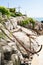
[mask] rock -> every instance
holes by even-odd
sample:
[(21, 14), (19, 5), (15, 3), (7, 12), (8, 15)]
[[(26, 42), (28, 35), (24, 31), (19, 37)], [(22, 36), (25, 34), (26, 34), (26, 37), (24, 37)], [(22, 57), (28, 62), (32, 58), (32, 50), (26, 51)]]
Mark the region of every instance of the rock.
[(11, 56), (11, 52), (4, 52), (4, 59), (6, 60), (10, 60)]
[[(13, 18), (13, 16), (10, 20), (11, 24), (12, 24), (14, 29), (17, 27), (17, 22), (16, 18)], [(12, 22), (12, 21), (13, 21), (14, 22)]]
[(2, 47), (4, 52), (11, 52), (12, 50), (10, 46), (6, 45)]
[(4, 60), (4, 65), (13, 65), (13, 61), (11, 59), (10, 61)]
[[(33, 30), (32, 31), (30, 29), (29, 30), (23, 27), (21, 27), (21, 26), (17, 25), (17, 22), (16, 22), (17, 20), (16, 18), (10, 18), (10, 19), (8, 19), (7, 21), (5, 20), (6, 21), (5, 24), (8, 29), (8, 30), (6, 28), (4, 28), (4, 26), (2, 28), (4, 30), (5, 34), (9, 35), (6, 37), (6, 42), (3, 41), (3, 40), (0, 41), (0, 48), (2, 48), (1, 52), (2, 51), (0, 55), (0, 59), (2, 57), (2, 60), (0, 60), (0, 61), (2, 61), (1, 63), (2, 63), (2, 65), (20, 65), (21, 62), (21, 65), (23, 65), (24, 64), (25, 65), (24, 62), (25, 59), (29, 59), (30, 58), (30, 55), (29, 54), (32, 54), (32, 51), (34, 53), (34, 51), (36, 52), (38, 50), (38, 44), (35, 41), (37, 37), (37, 34)], [(14, 33), (11, 32), (11, 30), (13, 30), (16, 29), (16, 27), (19, 28), (19, 30), (14, 32)], [(30, 43), (31, 43), (31, 49), (30, 49)], [(21, 20), (21, 16), (19, 20)], [(22, 17), (22, 20), (24, 17)], [(27, 62), (26, 62), (26, 65), (27, 65)], [(13, 36), (11, 34), (13, 34)], [(11, 38), (9, 39), (9, 37)], [(2, 30), (1, 31), (3, 32)], [(8, 43), (7, 40), (8, 40)], [(10, 30), (8, 31), (8, 30)], [(12, 33), (10, 34), (10, 33)], [(13, 39), (11, 40), (11, 39)], [(12, 41), (12, 40), (14, 40)], [(3, 42), (1, 43), (1, 42)], [(33, 50), (34, 49), (34, 51)], [(32, 59), (32, 57), (31, 58)], [(24, 59), (24, 58), (26, 58)], [(38, 28), (39, 29), (39, 28)], [(10, 31), (10, 32), (9, 32)], [(4, 33), (3, 33), (4, 34)], [(15, 36), (15, 37), (14, 37)], [(7, 37), (8, 37), (8, 38)], [(31, 39), (31, 40), (30, 40)], [(17, 46), (18, 45), (18, 46)], [(32, 49), (32, 50), (31, 50)], [(30, 53), (31, 52), (31, 53)], [(26, 60), (27, 61), (27, 60)]]
[(7, 45), (6, 45), (2, 47), (3, 51), (4, 59), (6, 60), (10, 60), (12, 51), (11, 47)]
[(43, 21), (40, 22), (43, 23)]
[[(12, 54), (11, 59), (12, 60), (14, 65), (20, 65), (20, 60), (17, 54)], [(19, 62), (18, 63), (18, 61), (19, 61)]]
[(0, 47), (0, 65), (4, 65), (4, 56), (2, 47)]
[(13, 61), (8, 61), (6, 65), (13, 65)]
[(21, 63), (20, 65), (25, 65), (25, 63)]

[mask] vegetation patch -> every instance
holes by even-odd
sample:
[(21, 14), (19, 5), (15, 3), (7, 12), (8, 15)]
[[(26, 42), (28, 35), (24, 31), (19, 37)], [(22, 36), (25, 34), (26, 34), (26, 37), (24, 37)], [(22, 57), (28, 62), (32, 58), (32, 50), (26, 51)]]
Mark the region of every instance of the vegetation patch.
[(1, 6), (0, 7), (0, 13), (1, 11), (2, 15), (6, 15), (9, 16), (10, 14), (10, 12), (8, 8)]
[(35, 21), (34, 22), (33, 18), (29, 18), (27, 19), (26, 19), (20, 22), (20, 25), (23, 26), (27, 25), (28, 24), (32, 24), (32, 25), (34, 29)]
[(0, 7), (0, 11), (2, 14), (3, 15), (11, 16), (14, 17), (18, 16), (22, 16), (22, 13), (20, 12), (16, 12), (16, 8), (8, 8), (1, 6)]

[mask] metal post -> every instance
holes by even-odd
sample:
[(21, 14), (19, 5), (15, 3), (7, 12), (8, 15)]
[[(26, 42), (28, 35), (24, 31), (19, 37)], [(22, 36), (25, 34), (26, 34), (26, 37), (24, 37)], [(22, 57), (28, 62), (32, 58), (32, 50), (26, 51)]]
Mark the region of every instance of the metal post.
[(9, 7), (9, 1), (8, 3), (8, 9)]
[(20, 5), (18, 8), (18, 12), (20, 12), (20, 7), (21, 9)]

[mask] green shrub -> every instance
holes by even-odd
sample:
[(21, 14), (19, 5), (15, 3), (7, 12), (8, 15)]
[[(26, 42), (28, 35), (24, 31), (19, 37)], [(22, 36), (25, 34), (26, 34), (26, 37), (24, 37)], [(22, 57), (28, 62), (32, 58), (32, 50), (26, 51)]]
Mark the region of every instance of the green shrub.
[(24, 26), (28, 24), (30, 22), (28, 21), (30, 20), (26, 19), (24, 20), (19, 24), (22, 26)]
[(29, 18), (27, 19), (31, 22), (29, 23), (33, 23), (36, 22), (32, 19), (34, 18)]
[(2, 14), (3, 15), (7, 15), (8, 17), (11, 16), (15, 17), (16, 16), (22, 16), (22, 13), (20, 12), (16, 12), (16, 8), (8, 8), (1, 6), (0, 7), (0, 11)]
[(15, 14), (11, 12), (10, 15), (10, 16), (15, 17), (17, 16)]
[(15, 17), (16, 16), (22, 16), (22, 13), (20, 12), (16, 12), (16, 8), (9, 8), (9, 9), (11, 16)]
[(15, 15), (18, 16), (22, 16), (22, 13), (20, 12), (16, 12)]
[(9, 8), (9, 11), (13, 13), (17, 12), (16, 11), (16, 8)]
[(29, 18), (29, 22), (32, 23), (33, 27), (34, 30), (35, 20), (34, 22), (33, 18)]
[(34, 22), (33, 18), (28, 18), (20, 22), (20, 25), (23, 26), (24, 26), (30, 23), (31, 25), (32, 23), (32, 27), (34, 30), (35, 20)]
[(10, 15), (10, 13), (9, 9), (5, 8), (7, 7), (0, 6), (0, 11), (2, 14), (3, 15)]

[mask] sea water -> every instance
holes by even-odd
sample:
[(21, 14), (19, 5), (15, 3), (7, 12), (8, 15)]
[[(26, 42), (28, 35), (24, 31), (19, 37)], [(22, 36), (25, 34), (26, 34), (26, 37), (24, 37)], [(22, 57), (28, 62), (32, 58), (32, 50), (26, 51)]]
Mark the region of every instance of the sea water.
[(41, 21), (43, 21), (43, 17), (34, 18), (40, 22)]

